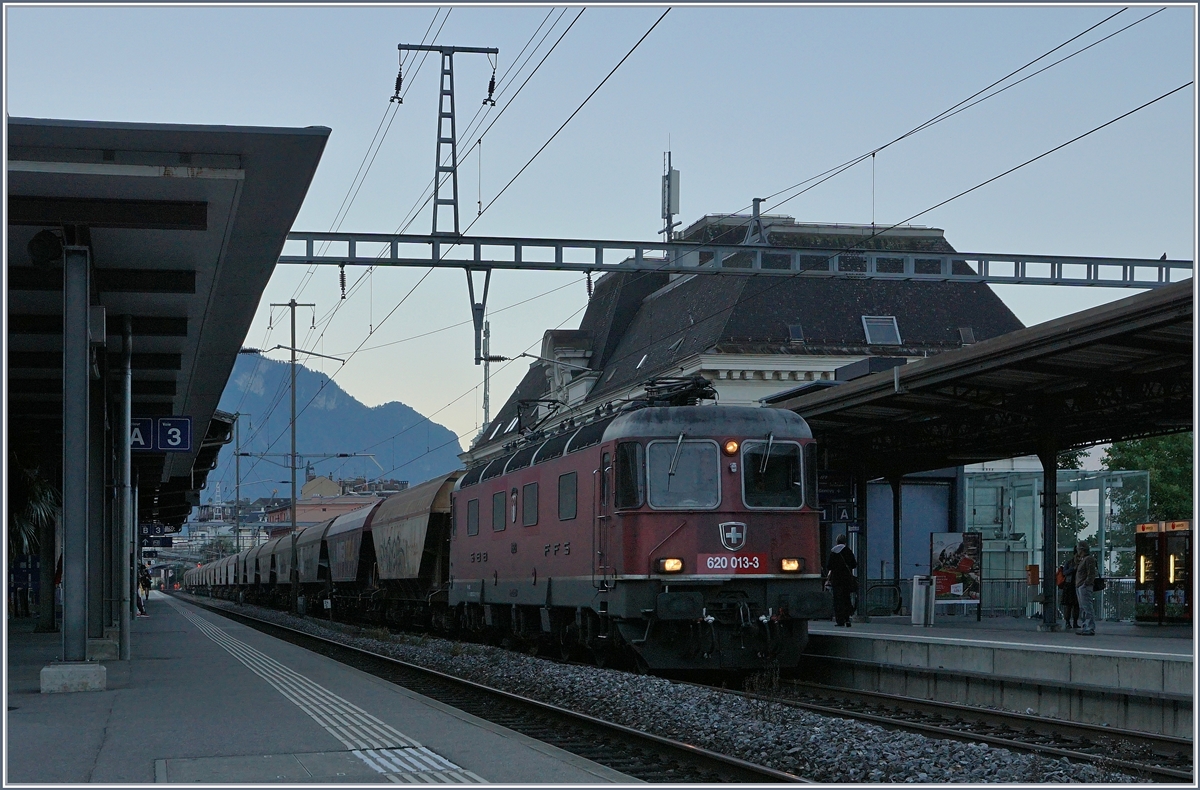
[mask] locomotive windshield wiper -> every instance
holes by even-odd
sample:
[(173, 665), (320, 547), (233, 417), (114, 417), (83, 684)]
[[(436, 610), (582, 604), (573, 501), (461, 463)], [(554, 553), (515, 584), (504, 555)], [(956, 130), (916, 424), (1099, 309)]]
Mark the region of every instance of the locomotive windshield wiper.
[(759, 471), (759, 475), (764, 474), (768, 466), (770, 453), (773, 446), (773, 432), (768, 435), (768, 443)]
[(676, 447), (668, 471), (667, 491), (669, 491), (671, 479), (676, 472), (676, 468), (681, 449), (681, 446), (685, 433), (681, 432), (678, 437)]

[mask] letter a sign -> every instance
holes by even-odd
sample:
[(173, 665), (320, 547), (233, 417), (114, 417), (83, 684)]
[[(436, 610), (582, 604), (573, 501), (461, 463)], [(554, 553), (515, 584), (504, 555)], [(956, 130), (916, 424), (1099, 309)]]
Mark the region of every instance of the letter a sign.
[(154, 432), (153, 418), (133, 418), (131, 421), (131, 430), (130, 441), (131, 449), (135, 451), (140, 450), (144, 451), (153, 449)]

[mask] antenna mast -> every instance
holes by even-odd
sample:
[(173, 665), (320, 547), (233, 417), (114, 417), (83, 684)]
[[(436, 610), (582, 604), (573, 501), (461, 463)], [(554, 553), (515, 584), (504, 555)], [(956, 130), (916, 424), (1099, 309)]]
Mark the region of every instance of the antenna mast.
[(679, 186), (680, 176), (679, 171), (672, 167), (671, 152), (667, 151), (665, 155), (665, 172), (662, 178), (662, 218), (665, 223), (664, 227), (660, 232), (663, 236), (664, 244), (671, 241), (674, 228), (682, 223), (674, 221), (674, 216), (679, 213)]

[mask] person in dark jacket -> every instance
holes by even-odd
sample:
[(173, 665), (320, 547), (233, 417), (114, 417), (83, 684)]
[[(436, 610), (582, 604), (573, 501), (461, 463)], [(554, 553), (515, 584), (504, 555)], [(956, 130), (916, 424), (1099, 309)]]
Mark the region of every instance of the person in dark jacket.
[(1063, 582), (1060, 588), (1062, 593), (1061, 604), (1065, 626), (1075, 629), (1079, 629), (1080, 611), (1075, 579), (1076, 571), (1076, 562), (1074, 554), (1067, 557), (1060, 569), (1063, 575)]
[(833, 590), (835, 622), (839, 626), (850, 627), (852, 610), (851, 594), (857, 590), (857, 580), (854, 574), (856, 559), (847, 545), (846, 535), (839, 535), (827, 561), (827, 582)]

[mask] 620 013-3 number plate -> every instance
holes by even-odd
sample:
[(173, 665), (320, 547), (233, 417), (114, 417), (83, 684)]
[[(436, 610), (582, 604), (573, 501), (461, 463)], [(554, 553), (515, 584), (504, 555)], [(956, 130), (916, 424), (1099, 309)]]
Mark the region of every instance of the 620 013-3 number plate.
[(742, 574), (769, 573), (767, 554), (734, 553), (736, 554), (702, 554), (697, 556), (696, 572), (702, 574)]

